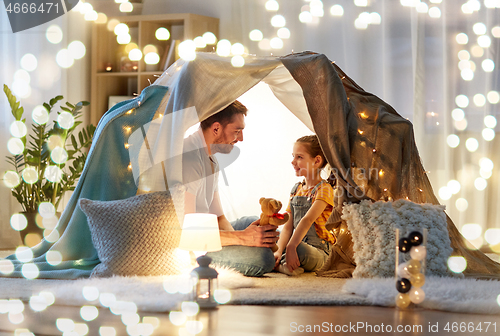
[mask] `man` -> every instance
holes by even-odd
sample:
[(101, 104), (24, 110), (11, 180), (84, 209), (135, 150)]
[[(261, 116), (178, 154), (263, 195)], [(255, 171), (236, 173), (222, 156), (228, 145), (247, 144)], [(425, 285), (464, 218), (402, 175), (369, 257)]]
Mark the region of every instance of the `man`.
[(239, 102), (235, 101), (223, 110), (201, 122), (199, 130), (184, 140), (183, 169), (183, 179), (186, 187), (185, 198), (185, 213), (212, 213), (217, 214), (221, 240), (222, 251), (208, 253), (214, 264), (231, 267), (248, 276), (258, 276), (271, 271), (274, 267), (274, 257), (270, 247), (274, 245), (278, 239), (279, 234), (273, 225), (259, 226), (259, 219), (255, 217), (243, 217), (232, 223), (227, 220), (223, 212), (218, 191), (218, 163), (213, 154), (218, 153), (230, 153), (236, 143), (243, 140), (244, 118), (247, 112), (247, 108)]

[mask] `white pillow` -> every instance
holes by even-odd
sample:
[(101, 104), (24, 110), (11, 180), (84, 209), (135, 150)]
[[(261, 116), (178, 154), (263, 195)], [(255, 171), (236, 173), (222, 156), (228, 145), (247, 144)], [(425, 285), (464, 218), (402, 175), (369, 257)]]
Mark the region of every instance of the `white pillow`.
[[(417, 230), (423, 231), (423, 227), (428, 230), (427, 240), (426, 275), (450, 276), (454, 274), (447, 268), (447, 261), (452, 252), (451, 244), (447, 228), (446, 216), (444, 212), (445, 206), (428, 204), (418, 204), (401, 199), (393, 202), (378, 201), (374, 203), (367, 200), (362, 201), (358, 204), (344, 204), (342, 218), (346, 221), (353, 240), (354, 258), (357, 266), (353, 273), (353, 278), (393, 277), (395, 272), (395, 228), (400, 228), (400, 238), (405, 237), (411, 232)], [(409, 252), (403, 255), (409, 260)]]

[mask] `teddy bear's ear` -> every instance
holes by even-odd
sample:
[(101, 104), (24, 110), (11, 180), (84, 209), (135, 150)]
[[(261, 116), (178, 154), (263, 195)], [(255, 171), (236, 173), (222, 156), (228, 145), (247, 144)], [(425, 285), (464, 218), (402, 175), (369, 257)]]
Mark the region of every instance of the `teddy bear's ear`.
[(261, 203), (266, 199), (263, 197), (262, 196), (259, 200), (259, 204), (263, 204)]
[(278, 208), (279, 206), (279, 201), (278, 201), (274, 199), (273, 198), (270, 202), (270, 203), (273, 207), (274, 208)]

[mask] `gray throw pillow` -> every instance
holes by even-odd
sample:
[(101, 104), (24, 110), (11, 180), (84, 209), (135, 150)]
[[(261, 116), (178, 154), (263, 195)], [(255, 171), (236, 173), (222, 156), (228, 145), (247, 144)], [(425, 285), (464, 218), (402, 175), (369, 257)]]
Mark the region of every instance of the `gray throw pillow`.
[[(404, 237), (414, 230), (422, 231), (425, 227), (428, 231), (427, 242), (426, 270), (424, 274), (439, 276), (454, 276), (447, 266), (447, 261), (452, 252), (447, 226), (446, 217), (444, 211), (445, 207), (441, 205), (419, 204), (402, 199), (392, 202), (378, 201), (374, 203), (367, 200), (362, 201), (358, 204), (350, 204), (344, 205), (342, 218), (347, 222), (348, 229), (352, 234), (354, 257), (357, 266), (353, 274), (353, 278), (393, 277), (395, 270), (395, 251), (396, 243), (395, 228), (400, 229), (400, 237)], [(402, 253), (401, 258), (407, 260), (410, 253)]]
[(185, 254), (178, 250), (181, 233), (181, 224), (178, 219), (178, 214), (183, 214), (183, 194), (181, 188), (174, 188), (174, 191), (157, 192), (140, 195), (121, 200), (111, 201), (95, 201), (87, 199), (79, 199), (79, 206), (87, 216), (93, 244), (96, 249), (101, 263), (94, 268), (91, 277), (109, 277), (114, 275), (125, 276), (154, 276), (179, 274), (184, 268), (189, 267), (189, 258), (184, 258)]

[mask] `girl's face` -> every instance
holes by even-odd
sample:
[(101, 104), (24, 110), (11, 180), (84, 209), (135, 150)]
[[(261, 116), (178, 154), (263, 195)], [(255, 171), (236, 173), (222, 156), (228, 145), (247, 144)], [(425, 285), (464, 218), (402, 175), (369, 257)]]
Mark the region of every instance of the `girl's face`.
[(291, 163), (295, 170), (296, 176), (312, 177), (316, 174), (320, 164), (321, 164), (321, 157), (319, 156), (313, 157), (308, 153), (305, 145), (299, 143), (295, 143), (293, 149), (293, 154), (292, 152), (293, 159)]

